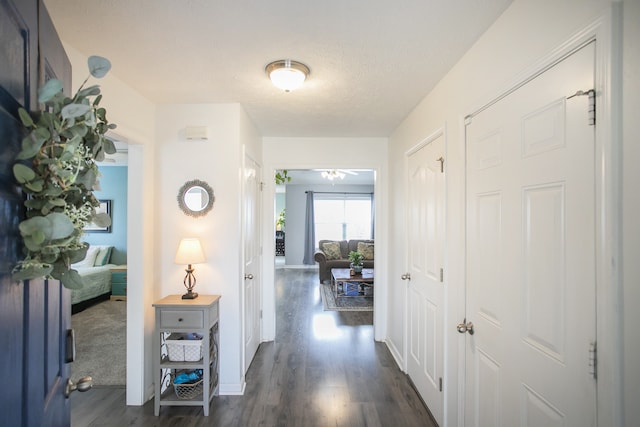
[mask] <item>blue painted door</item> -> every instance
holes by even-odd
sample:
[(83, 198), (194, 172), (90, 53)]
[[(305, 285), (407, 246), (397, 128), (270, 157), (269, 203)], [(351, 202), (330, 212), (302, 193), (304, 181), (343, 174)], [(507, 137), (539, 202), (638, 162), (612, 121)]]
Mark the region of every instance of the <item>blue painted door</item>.
[(17, 224), (25, 217), (24, 198), (12, 177), (12, 167), (24, 133), (18, 117), (18, 109), (21, 105), (31, 112), (37, 109), (36, 92), (38, 84), (53, 76), (62, 80), (66, 89), (70, 89), (70, 65), (43, 4), (38, 0), (0, 0), (0, 376), (4, 385), (0, 388), (0, 426), (65, 426), (70, 424), (70, 408), (64, 393), (69, 371), (66, 339), (70, 323), (70, 293), (58, 282), (41, 279), (19, 283), (10, 281), (11, 268), (21, 256), (22, 247)]

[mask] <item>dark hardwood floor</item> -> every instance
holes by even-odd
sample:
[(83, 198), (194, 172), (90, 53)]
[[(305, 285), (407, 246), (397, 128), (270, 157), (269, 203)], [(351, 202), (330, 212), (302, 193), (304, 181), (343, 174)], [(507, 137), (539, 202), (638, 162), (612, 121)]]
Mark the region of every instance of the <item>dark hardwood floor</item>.
[(436, 425), (406, 376), (400, 371), (385, 344), (373, 341), (372, 312), (342, 312), (324, 311), (318, 288), (317, 272), (289, 269), (276, 270), (277, 322), (276, 340), (261, 345), (246, 375), (246, 388), (244, 396), (220, 396), (213, 399), (209, 417), (203, 417), (202, 408), (188, 407), (162, 407), (159, 418), (153, 415), (153, 400), (140, 407), (127, 407), (125, 403), (125, 390), (118, 388), (97, 388), (85, 393), (73, 393), (71, 400), (72, 410), (72, 426), (324, 426), (392, 426), (397, 427), (422, 426), (427, 427)]

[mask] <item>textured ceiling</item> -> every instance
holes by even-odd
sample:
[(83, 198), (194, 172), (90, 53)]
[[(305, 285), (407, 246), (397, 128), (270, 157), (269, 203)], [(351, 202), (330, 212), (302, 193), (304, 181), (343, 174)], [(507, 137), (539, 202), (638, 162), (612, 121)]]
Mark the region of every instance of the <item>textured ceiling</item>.
[[(109, 58), (113, 64), (112, 73), (155, 103), (240, 103), (264, 136), (388, 136), (513, 0), (262, 0), (44, 0), (63, 41), (86, 55), (97, 54)], [(311, 74), (303, 88), (287, 94), (273, 87), (264, 72), (265, 65), (276, 59), (296, 59), (311, 67)]]

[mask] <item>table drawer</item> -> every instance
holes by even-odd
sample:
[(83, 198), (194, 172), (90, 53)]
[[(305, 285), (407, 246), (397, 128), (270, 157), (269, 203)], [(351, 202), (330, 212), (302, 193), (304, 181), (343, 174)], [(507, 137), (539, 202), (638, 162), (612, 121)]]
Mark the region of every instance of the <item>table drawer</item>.
[(160, 313), (160, 328), (203, 328), (204, 326), (203, 311), (191, 311), (169, 310), (162, 310)]

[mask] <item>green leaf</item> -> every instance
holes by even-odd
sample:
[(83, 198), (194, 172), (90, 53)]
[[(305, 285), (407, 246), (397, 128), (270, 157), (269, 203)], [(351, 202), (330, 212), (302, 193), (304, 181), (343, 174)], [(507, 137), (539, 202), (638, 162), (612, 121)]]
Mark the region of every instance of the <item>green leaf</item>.
[(97, 179), (97, 173), (92, 169), (87, 169), (84, 173), (80, 174), (75, 181), (76, 185), (81, 185), (85, 188), (89, 190), (93, 189), (93, 185), (94, 186)]
[(69, 104), (62, 108), (61, 113), (63, 119), (70, 119), (82, 116), (89, 111), (91, 107), (87, 105), (83, 104), (77, 104)]
[(69, 269), (61, 273), (59, 279), (66, 288), (71, 289), (83, 289), (84, 285), (83, 279), (77, 271), (73, 269)]
[(42, 128), (38, 128), (25, 137), (22, 141), (22, 151), (15, 157), (19, 160), (31, 159), (31, 158), (35, 157), (38, 152), (41, 148), (45, 142), (49, 135), (48, 130)]
[(95, 214), (92, 218), (92, 222), (99, 227), (107, 227), (111, 225), (111, 220), (110, 216), (106, 213), (98, 213), (100, 214)]
[(38, 89), (38, 103), (45, 103), (53, 98), (57, 93), (61, 92), (63, 87), (62, 82), (56, 79), (49, 79), (45, 84), (45, 85)]
[(37, 216), (23, 221), (19, 223), (19, 228), (21, 235), (25, 236), (29, 236), (33, 234), (38, 231), (43, 231), (50, 227), (50, 223), (45, 217)]
[(24, 185), (27, 189), (35, 193), (38, 193), (42, 191), (44, 182), (41, 179), (39, 180), (29, 182), (25, 182)]
[(100, 87), (99, 85), (95, 85), (84, 89), (78, 92), (77, 97), (80, 98), (85, 98), (89, 96), (95, 96), (100, 94)]
[(12, 279), (15, 281), (19, 281), (33, 279), (46, 276), (53, 270), (53, 266), (49, 265), (41, 265), (37, 266), (24, 266), (17, 271), (12, 274)]
[(23, 108), (19, 108), (19, 110), (18, 110), (20, 118), (22, 122), (25, 127), (33, 127), (34, 125), (33, 119), (31, 117), (27, 111)]
[(60, 207), (64, 207), (66, 204), (65, 200), (63, 199), (52, 199), (48, 201), (51, 205)]
[(89, 246), (85, 244), (85, 246), (79, 249), (75, 250), (70, 250), (66, 251), (66, 255), (70, 258), (68, 260), (69, 264), (72, 264), (83, 260), (86, 256), (87, 251)]
[(108, 154), (115, 154), (117, 151), (115, 145), (113, 141), (107, 138), (103, 138), (103, 150)]
[(90, 56), (88, 59), (88, 64), (90, 73), (93, 77), (98, 78), (102, 78), (108, 73), (111, 68), (111, 64), (109, 60), (103, 57), (99, 56)]
[(16, 163), (13, 167), (13, 172), (16, 179), (19, 183), (23, 184), (36, 178), (36, 173), (29, 167), (21, 163)]
[(50, 214), (45, 217), (51, 223), (52, 231), (50, 235), (49, 234), (49, 239), (53, 240), (60, 239), (67, 237), (72, 234), (74, 230), (74, 226), (72, 222), (66, 214), (55, 212)]

